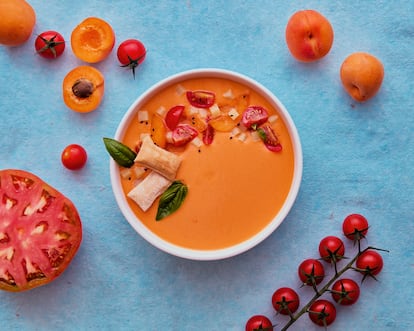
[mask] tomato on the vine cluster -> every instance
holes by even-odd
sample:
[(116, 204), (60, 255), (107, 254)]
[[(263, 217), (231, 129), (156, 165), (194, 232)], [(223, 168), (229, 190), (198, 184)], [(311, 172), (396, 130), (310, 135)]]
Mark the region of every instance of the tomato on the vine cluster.
[[(317, 325), (327, 327), (335, 321), (337, 312), (334, 303), (344, 306), (354, 305), (360, 297), (360, 286), (351, 278), (340, 278), (347, 270), (355, 270), (363, 275), (362, 282), (368, 277), (374, 278), (383, 269), (383, 258), (377, 251), (387, 251), (370, 246), (361, 250), (361, 242), (367, 233), (369, 224), (366, 218), (359, 214), (350, 214), (343, 220), (342, 227), (345, 237), (357, 243), (357, 252), (354, 257), (339, 270), (338, 262), (345, 258), (345, 249), (344, 242), (336, 236), (326, 236), (319, 243), (319, 251), (320, 259), (309, 258), (302, 261), (297, 270), (299, 278), (303, 285), (312, 286), (315, 292), (314, 297), (297, 313), (300, 303), (300, 299), (296, 291), (288, 287), (279, 288), (272, 294), (272, 305), (278, 314), (289, 315), (290, 319), (282, 330), (288, 329), (299, 317), (306, 313), (312, 322)], [(321, 261), (332, 264), (335, 270), (332, 278), (323, 285), (318, 287), (325, 277), (324, 265)], [(332, 298), (332, 302), (320, 297), (329, 292)], [(260, 328), (255, 330), (264, 330)]]
[(72, 144), (65, 147), (65, 148), (62, 153), (61, 158), (62, 164), (67, 168), (71, 170), (78, 170), (82, 168), (86, 164), (87, 158), (87, 153), (85, 149), (81, 146), (76, 144)]
[(61, 56), (65, 49), (65, 41), (63, 36), (59, 33), (55, 31), (51, 30), (50, 31), (46, 31), (38, 35), (35, 41), (35, 48), (37, 53), (44, 58), (53, 59)]
[(134, 39), (129, 39), (122, 42), (118, 47), (117, 52), (117, 56), (120, 63), (122, 67), (127, 67), (131, 69), (135, 79), (135, 69), (145, 60), (146, 54), (146, 49), (144, 45), (141, 41)]

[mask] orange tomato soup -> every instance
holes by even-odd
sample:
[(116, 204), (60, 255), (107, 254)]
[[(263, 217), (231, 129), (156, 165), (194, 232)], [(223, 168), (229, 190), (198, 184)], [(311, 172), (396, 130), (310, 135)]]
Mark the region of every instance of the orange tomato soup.
[[(294, 156), (292, 142), (285, 124), (279, 115), (272, 126), (283, 148), (280, 152), (270, 152), (261, 140), (253, 139), (248, 131), (244, 141), (237, 136), (231, 138), (231, 132), (216, 132), (212, 144), (198, 147), (190, 143), (180, 150), (174, 149), (175, 153), (181, 154), (183, 160), (176, 177), (188, 186), (188, 194), (178, 211), (159, 221), (155, 220), (159, 198), (147, 212), (143, 212), (135, 202), (127, 198), (130, 207), (145, 226), (157, 235), (167, 241), (182, 247), (201, 250), (221, 249), (238, 244), (256, 234), (269, 224), (279, 211), (287, 198), (293, 180), (294, 168)], [(185, 93), (178, 93), (179, 89), (192, 90), (206, 90), (215, 92), (217, 104), (229, 102), (227, 94), (230, 89), (234, 96), (248, 93), (248, 104), (264, 106), (268, 111), (270, 116), (278, 114), (278, 109), (274, 109), (269, 102), (255, 91), (234, 81), (214, 77), (187, 80), (167, 87), (139, 109), (148, 111), (150, 115), (162, 107), (167, 110), (176, 105), (189, 105)], [(140, 123), (137, 118), (131, 123), (125, 134), (122, 142), (133, 149), (142, 133), (149, 132), (150, 123)], [(131, 180), (121, 178), (123, 189), (126, 195), (136, 184)], [(237, 120), (241, 120), (241, 113)]]

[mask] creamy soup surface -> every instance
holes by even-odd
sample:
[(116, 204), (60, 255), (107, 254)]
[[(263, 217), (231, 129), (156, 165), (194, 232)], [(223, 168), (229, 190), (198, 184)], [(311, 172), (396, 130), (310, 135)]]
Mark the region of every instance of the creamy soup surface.
[[(176, 177), (188, 186), (188, 194), (178, 211), (159, 221), (155, 220), (159, 198), (148, 211), (143, 212), (135, 202), (127, 198), (130, 207), (145, 226), (157, 235), (167, 241), (182, 247), (201, 250), (221, 249), (238, 244), (256, 234), (269, 224), (279, 211), (287, 198), (292, 183), (294, 171), (294, 156), (292, 142), (283, 120), (278, 116), (277, 120), (272, 122), (272, 126), (282, 146), (282, 151), (278, 152), (269, 151), (261, 140), (257, 140), (246, 131), (244, 136), (234, 136), (229, 132), (216, 132), (212, 144), (199, 146), (191, 143), (180, 149), (172, 149), (173, 153), (181, 154), (182, 162)], [(266, 108), (270, 116), (278, 114), (278, 109), (274, 109), (269, 102), (252, 89), (231, 80), (213, 77), (186, 80), (168, 87), (152, 98), (138, 110), (146, 110), (151, 115), (162, 107), (167, 110), (176, 105), (189, 106), (184, 90), (205, 90), (214, 92), (217, 104), (222, 105), (230, 102), (239, 95), (248, 95), (245, 101), (250, 105), (259, 105)], [(129, 125), (122, 142), (134, 149), (142, 133), (150, 132), (151, 123), (141, 122), (136, 118)], [(136, 185), (136, 181), (120, 177), (125, 195)], [(235, 121), (239, 122), (242, 114)], [(168, 145), (166, 149), (171, 150)]]

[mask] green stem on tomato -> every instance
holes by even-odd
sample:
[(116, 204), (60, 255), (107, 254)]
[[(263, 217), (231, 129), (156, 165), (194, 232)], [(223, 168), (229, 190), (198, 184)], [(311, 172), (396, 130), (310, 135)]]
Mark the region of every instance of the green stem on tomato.
[[(297, 320), (304, 314), (308, 311), (310, 306), (320, 297), (327, 291), (328, 291), (332, 284), (343, 274), (348, 270), (353, 269), (353, 265), (359, 256), (367, 250), (372, 249), (379, 250), (374, 247), (367, 247), (361, 251), (359, 248), (358, 252), (354, 258), (340, 270), (335, 272), (335, 274), (324, 286), (321, 290), (315, 289), (315, 294), (312, 298), (298, 313), (291, 317), (291, 318), (287, 323), (280, 331), (285, 331)], [(336, 266), (336, 261), (335, 264)]]

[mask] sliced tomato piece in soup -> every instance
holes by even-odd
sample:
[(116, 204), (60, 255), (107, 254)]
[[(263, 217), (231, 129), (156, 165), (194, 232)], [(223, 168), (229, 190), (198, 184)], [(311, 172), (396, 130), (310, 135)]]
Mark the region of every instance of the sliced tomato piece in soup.
[(80, 245), (82, 238), (82, 227), (80, 217), (74, 205), (69, 199), (38, 177), (25, 170), (0, 170), (0, 289), (16, 292), (26, 290), (49, 283), (61, 274), (67, 267), (75, 255)]
[(187, 91), (186, 94), (188, 100), (192, 106), (202, 108), (208, 108), (212, 106), (214, 104), (215, 100), (215, 93), (210, 91), (197, 90), (195, 91)]

